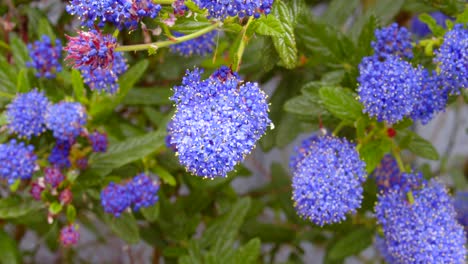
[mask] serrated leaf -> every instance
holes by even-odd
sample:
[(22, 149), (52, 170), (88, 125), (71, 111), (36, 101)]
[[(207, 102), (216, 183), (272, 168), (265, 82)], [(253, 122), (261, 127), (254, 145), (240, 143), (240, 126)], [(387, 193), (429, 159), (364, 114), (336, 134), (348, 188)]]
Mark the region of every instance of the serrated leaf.
[(349, 256), (355, 255), (359, 253), (371, 245), (374, 233), (370, 230), (361, 228), (357, 230), (353, 231), (342, 238), (335, 243), (329, 250), (327, 254), (329, 259), (333, 261), (334, 260), (341, 260)]
[(296, 41), (294, 33), (294, 17), (291, 10), (284, 2), (276, 1), (273, 7), (272, 11), (272, 15), (276, 16), (281, 23), (284, 29), (284, 34), (281, 36), (272, 36), (273, 43), (284, 67), (291, 69), (296, 67), (297, 63), (298, 53), (296, 45)]
[(105, 219), (108, 224), (113, 232), (123, 240), (130, 244), (137, 244), (140, 240), (140, 235), (137, 222), (132, 213), (124, 213), (118, 217), (114, 217), (108, 214), (105, 214)]
[(43, 204), (30, 199), (24, 200), (14, 197), (7, 197), (9, 198), (0, 199), (0, 219), (17, 218), (25, 215), (34, 211), (39, 210), (45, 206)]
[(319, 91), (320, 98), (327, 109), (335, 116), (343, 120), (348, 120), (353, 121), (357, 119), (362, 116), (362, 106), (356, 99), (356, 95), (350, 90), (345, 88), (337, 87), (322, 87)]
[(274, 36), (281, 36), (286, 33), (281, 23), (275, 16), (269, 15), (268, 16), (264, 16), (256, 20), (257, 25), (256, 30), (255, 32), (261, 35)]
[(21, 256), (17, 245), (15, 240), (10, 237), (7, 233), (2, 230), (0, 230), (0, 263), (8, 264), (12, 264), (21, 263)]
[(25, 66), (26, 62), (30, 60), (27, 48), (25, 43), (15, 35), (14, 34), (11, 38), (10, 42), (14, 60), (15, 60), (15, 64), (18, 68), (19, 69), (25, 68)]

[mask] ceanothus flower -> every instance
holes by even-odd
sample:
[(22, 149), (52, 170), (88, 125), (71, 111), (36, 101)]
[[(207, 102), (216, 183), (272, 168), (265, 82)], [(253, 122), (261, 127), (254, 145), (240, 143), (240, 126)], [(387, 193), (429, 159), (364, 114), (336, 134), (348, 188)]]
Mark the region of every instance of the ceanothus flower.
[(52, 44), (51, 40), (47, 35), (43, 35), (40, 41), (36, 41), (27, 45), (28, 49), (29, 55), (32, 60), (26, 63), (27, 67), (35, 68), (37, 70), (36, 77), (54, 78), (56, 73), (62, 71), (61, 60), (62, 45), (60, 39), (57, 38), (55, 41), (55, 45)]
[(364, 106), (364, 112), (369, 114), (372, 117), (376, 117), (379, 122), (384, 121), (391, 125), (396, 123), (412, 113), (415, 105), (420, 98), (421, 84), (422, 86), (423, 70), (420, 68), (415, 68), (409, 63), (396, 56), (388, 55), (384, 61), (380, 61), (375, 57), (365, 57), (359, 65), (360, 76), (358, 78), (359, 86), (357, 89), (359, 96), (359, 100)]
[(294, 207), (299, 215), (310, 220), (316, 224), (321, 226), (328, 224), (340, 222), (345, 219), (346, 215), (350, 213), (355, 213), (356, 209), (360, 207), (363, 196), (363, 190), (362, 185), (366, 177), (365, 164), (360, 158), (355, 146), (346, 140), (329, 136), (322, 136), (312, 141), (307, 151), (307, 155), (298, 163), (296, 169), (292, 168), (293, 173), (292, 184), (292, 198), (294, 201)]
[(182, 16), (186, 13), (185, 12), (189, 10), (187, 6), (185, 4), (185, 0), (175, 0), (172, 4), (172, 6), (174, 10), (173, 12), (175, 15)]
[[(183, 42), (170, 46), (170, 50), (172, 53), (176, 53), (183, 56), (188, 57), (193, 55), (197, 55), (204, 56), (213, 52), (213, 50), (216, 44), (215, 41), (216, 33), (217, 32), (213, 31), (208, 33), (194, 39)], [(177, 32), (173, 32), (175, 37), (180, 37), (184, 35)]]
[(375, 178), (380, 194), (385, 194), (394, 189), (401, 190), (407, 192), (413, 189), (420, 187), (423, 182), (423, 177), (421, 173), (407, 173), (401, 172), (398, 166), (397, 162), (394, 157), (389, 154), (386, 154), (380, 163), (373, 172), (372, 175)]
[(69, 247), (77, 244), (80, 238), (80, 234), (77, 229), (73, 224), (70, 224), (70, 225), (63, 227), (60, 232), (60, 236), (59, 239), (61, 244), (66, 247)]
[(465, 233), (468, 239), (468, 191), (459, 191), (461, 192), (457, 192), (454, 198), (454, 207), (457, 214), (457, 221), (464, 227)]
[(101, 191), (101, 204), (105, 212), (112, 214), (117, 217), (118, 217), (130, 206), (132, 197), (128, 189), (128, 185), (119, 185), (112, 182)]
[(439, 49), (435, 53), (434, 61), (438, 64), (440, 71), (440, 76), (443, 86), (448, 89), (449, 93), (458, 95), (462, 89), (468, 89), (468, 29), (461, 24), (456, 24), (454, 28), (445, 34), (443, 43)]
[(289, 166), (292, 172), (294, 172), (303, 159), (310, 154), (311, 147), (314, 142), (314, 141), (318, 140), (320, 136), (319, 135), (314, 133), (310, 136), (302, 141), (300, 146), (295, 146), (294, 149), (294, 153), (290, 156)]
[(385, 58), (390, 55), (394, 56), (398, 56), (403, 58), (407, 58), (411, 59), (413, 56), (410, 32), (404, 27), (399, 27), (397, 23), (394, 23), (389, 26), (384, 28), (375, 30), (376, 41), (372, 41), (371, 45), (374, 51), (375, 56), (381, 58)]
[(386, 263), (394, 264), (398, 263), (394, 258), (388, 251), (388, 249), (386, 243), (385, 238), (380, 236), (381, 235), (376, 235), (375, 238), (374, 244), (381, 257), (384, 259)]
[(89, 66), (84, 66), (80, 68), (82, 74), (84, 79), (84, 83), (88, 85), (91, 90), (95, 90), (99, 92), (106, 92), (110, 94), (115, 94), (119, 88), (118, 79), (128, 68), (125, 57), (124, 57), (122, 52), (114, 52), (114, 59), (111, 66), (108, 68), (104, 68), (100, 67), (93, 69)]
[(7, 107), (6, 114), (9, 132), (16, 133), (19, 137), (29, 138), (32, 136), (37, 136), (46, 130), (45, 125), (45, 112), (50, 103), (43, 92), (39, 92), (35, 89), (27, 93), (19, 94)]
[(130, 195), (131, 204), (133, 205), (133, 209), (136, 211), (143, 207), (149, 207), (153, 205), (157, 202), (159, 197), (157, 195), (159, 188), (159, 184), (151, 179), (151, 175), (142, 173), (133, 178), (130, 182), (127, 183), (127, 189)]
[(93, 29), (95, 23), (97, 22), (99, 27), (103, 27), (106, 22), (112, 23), (120, 30), (127, 28), (131, 30), (135, 30), (142, 19), (148, 17), (153, 19), (158, 15), (161, 10), (161, 5), (155, 4), (150, 0), (70, 0), (70, 4), (66, 6), (66, 10), (69, 14), (78, 16), (83, 25)]
[(194, 0), (195, 3), (199, 8), (208, 10), (209, 15), (208, 18), (215, 18), (223, 20), (227, 18), (228, 16), (233, 17), (237, 16), (240, 18), (253, 16), (255, 18), (259, 18), (261, 14), (268, 15), (271, 11), (273, 0), (245, 0), (241, 1), (233, 0)]
[(431, 180), (428, 184), (424, 184), (421, 189), (416, 189), (412, 191), (413, 201), (407, 201), (407, 193), (397, 190), (393, 190), (384, 195), (379, 195), (375, 210), (378, 223), (382, 225), (386, 243), (389, 254), (396, 260), (396, 263), (464, 263), (466, 250), (464, 247), (466, 240), (462, 226), (457, 223), (456, 216), (452, 200), (444, 186), (435, 180)]
[[(426, 36), (431, 33), (430, 29), (425, 23), (420, 20), (418, 16), (412, 16), (410, 28), (411, 32), (419, 36), (420, 37), (422, 37)], [(435, 11), (437, 12), (433, 12), (429, 13), (430, 16), (435, 19), (436, 22), (439, 26), (446, 27), (446, 20), (453, 20), (452, 18), (439, 11)]]
[(48, 167), (44, 169), (44, 178), (45, 184), (47, 184), (54, 188), (58, 187), (64, 180), (65, 178), (60, 169), (60, 168), (53, 166), (55, 167)]
[(84, 107), (80, 103), (68, 102), (61, 102), (56, 104), (49, 106), (46, 112), (45, 117), (47, 127), (52, 131), (55, 138), (63, 141), (72, 140), (79, 136), (82, 131), (83, 127), (87, 121), (87, 115)]
[(173, 119), (170, 144), (174, 144), (177, 149), (177, 155), (181, 164), (186, 167), (187, 171), (199, 176), (211, 178), (220, 177), (226, 177), (227, 173), (233, 170), (235, 165), (243, 160), (246, 155), (254, 148), (256, 142), (265, 132), (267, 127), (271, 122), (268, 117), (268, 106), (265, 93), (261, 91), (257, 83), (243, 82), (237, 74), (227, 67), (221, 67), (207, 79), (201, 81), (201, 70), (188, 71), (182, 82), (181, 86), (174, 87), (174, 94), (170, 99), (176, 103), (176, 112)]
[(67, 168), (71, 166), (71, 163), (69, 158), (72, 145), (74, 144), (74, 142), (70, 140), (57, 140), (56, 143), (52, 149), (50, 154), (48, 158), (49, 163), (56, 167), (63, 168)]
[(111, 35), (103, 35), (99, 30), (92, 30), (88, 31), (79, 31), (77, 36), (74, 37), (66, 36), (69, 41), (65, 49), (69, 55), (64, 59), (70, 61), (74, 68), (80, 69), (85, 66), (89, 67), (88, 70), (92, 71), (99, 68), (103, 69), (107, 69), (111, 68), (114, 61), (114, 50), (117, 44), (116, 39)]
[(9, 143), (0, 144), (0, 178), (6, 180), (9, 185), (13, 184), (16, 180), (21, 179), (23, 180), (30, 179), (35, 171), (37, 170), (37, 157), (34, 152), (34, 146), (30, 145), (26, 145), (22, 142), (18, 142), (14, 139), (7, 142)]
[(108, 143), (107, 134), (95, 131), (94, 133), (90, 134), (89, 133), (88, 139), (92, 147), (94, 153), (95, 152), (105, 152), (107, 151)]

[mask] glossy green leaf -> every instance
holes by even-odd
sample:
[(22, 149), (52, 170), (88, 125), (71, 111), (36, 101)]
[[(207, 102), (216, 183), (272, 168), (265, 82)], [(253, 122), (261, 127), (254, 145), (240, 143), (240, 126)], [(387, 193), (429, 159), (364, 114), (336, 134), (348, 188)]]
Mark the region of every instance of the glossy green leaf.
[(260, 18), (256, 21), (257, 25), (255, 32), (261, 35), (273, 36), (277, 36), (279, 37), (286, 33), (280, 21), (274, 16), (270, 15), (268, 16), (264, 16)]
[(335, 116), (343, 120), (348, 120), (353, 121), (358, 119), (362, 114), (362, 106), (357, 100), (357, 95), (350, 90), (345, 88), (337, 87), (322, 87), (319, 91), (320, 98), (324, 104), (327, 109)]
[(280, 36), (272, 36), (273, 43), (280, 58), (283, 66), (289, 69), (295, 68), (297, 64), (298, 54), (294, 32), (294, 17), (291, 9), (284, 2), (276, 1), (274, 6), (272, 10), (272, 15), (276, 16), (281, 23), (284, 29), (284, 33)]
[(410, 151), (419, 156), (430, 160), (437, 160), (439, 159), (439, 155), (432, 143), (413, 132), (409, 131), (407, 132), (411, 135), (411, 139), (407, 147)]

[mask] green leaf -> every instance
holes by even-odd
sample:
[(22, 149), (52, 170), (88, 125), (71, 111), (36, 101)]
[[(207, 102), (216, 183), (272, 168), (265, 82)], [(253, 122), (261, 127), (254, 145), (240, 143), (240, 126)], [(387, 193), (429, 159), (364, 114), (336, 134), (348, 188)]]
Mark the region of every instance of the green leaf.
[(377, 20), (375, 16), (371, 15), (368, 19), (366, 23), (364, 25), (361, 31), (357, 40), (357, 59), (361, 60), (362, 57), (368, 56), (372, 54), (373, 50), (371, 46), (371, 42), (373, 41), (375, 36), (374, 35), (375, 30), (377, 27)]
[(360, 2), (359, 0), (332, 0), (329, 4), (327, 9), (321, 18), (325, 23), (333, 25), (340, 27), (347, 21), (350, 16), (354, 15), (355, 9), (359, 6)]
[(0, 263), (5, 264), (12, 264), (21, 263), (21, 256), (19, 251), (15, 240), (10, 237), (7, 233), (2, 230), (0, 230)]
[(368, 229), (360, 228), (348, 234), (336, 242), (329, 250), (327, 254), (330, 260), (341, 260), (349, 256), (355, 255), (359, 253), (371, 245), (374, 232)]
[(289, 69), (295, 68), (297, 63), (298, 57), (297, 52), (296, 41), (294, 33), (294, 17), (292, 11), (284, 2), (276, 1), (273, 7), (272, 11), (272, 15), (276, 16), (281, 23), (284, 29), (284, 33), (280, 36), (272, 36), (273, 43), (280, 58), (283, 66)]
[(413, 153), (421, 157), (431, 160), (437, 160), (439, 159), (439, 155), (437, 151), (430, 141), (428, 141), (417, 134), (411, 131), (407, 131), (406, 133), (410, 136), (410, 140), (408, 144), (407, 149), (411, 151)]
[(30, 81), (29, 83), (28, 73), (26, 68), (22, 68), (18, 74), (17, 83), (17, 92), (20, 93), (24, 93), (28, 92), (31, 88)]
[(113, 170), (134, 161), (142, 158), (154, 152), (165, 145), (164, 141), (166, 132), (162, 131), (151, 132), (143, 136), (130, 138), (122, 142), (116, 143), (111, 145), (106, 153), (93, 154), (90, 158), (90, 171), (100, 176), (104, 176), (108, 174)]
[(426, 13), (419, 15), (419, 20), (426, 24), (435, 36), (443, 36), (445, 32), (445, 30), (442, 26), (438, 25), (436, 20), (433, 17)]
[(174, 177), (174, 176), (170, 175), (172, 174), (164, 168), (160, 166), (156, 165), (153, 169), (153, 172), (165, 183), (171, 186), (175, 186), (176, 185), (176, 181)]
[(360, 155), (361, 159), (365, 162), (366, 166), (366, 170), (368, 174), (372, 173), (379, 164), (385, 154), (391, 151), (391, 142), (387, 139), (381, 139), (383, 140), (372, 141), (363, 145), (360, 149)]
[(159, 215), (159, 203), (157, 203), (149, 207), (144, 207), (140, 209), (140, 211), (147, 221), (148, 220), (149, 222), (153, 222), (157, 220)]
[(27, 48), (24, 42), (15, 35), (12, 35), (11, 40), (11, 46), (15, 63), (19, 70), (20, 69), (26, 68), (25, 67), (26, 62), (30, 60), (30, 59)]
[(247, 243), (238, 249), (234, 257), (233, 262), (233, 263), (238, 264), (242, 264), (257, 263), (257, 261), (260, 255), (260, 251), (261, 243), (259, 239), (257, 238), (253, 238)]
[(108, 214), (105, 214), (105, 219), (108, 224), (113, 232), (123, 240), (130, 244), (137, 244), (140, 240), (140, 235), (137, 222), (132, 213), (124, 213), (118, 217), (114, 217)]
[(86, 103), (88, 101), (86, 97), (85, 96), (85, 89), (83, 79), (79, 71), (75, 69), (73, 69), (71, 73), (71, 80), (74, 93), (76, 100), (82, 103)]
[(38, 36), (46, 35), (50, 37), (52, 44), (55, 45), (55, 39), (56, 37), (54, 31), (53, 31), (48, 19), (46, 18), (42, 18), (39, 20), (38, 31)]
[(124, 99), (122, 103), (128, 105), (168, 105), (172, 102), (168, 99), (173, 93), (170, 88), (160, 87), (155, 88), (135, 88), (129, 91), (128, 95)]
[(4, 56), (0, 54), (0, 91), (5, 92), (7, 92), (13, 94), (18, 90), (16, 90), (17, 78), (17, 74), (14, 67), (11, 67), (11, 66), (7, 61)]
[(362, 114), (362, 107), (360, 103), (356, 100), (357, 95), (356, 95), (350, 90), (345, 88), (337, 87), (322, 87), (319, 91), (319, 95), (325, 106), (333, 115), (343, 120), (349, 120), (353, 121), (358, 119)]
[(66, 214), (68, 222), (73, 223), (75, 221), (76, 215), (76, 211), (75, 207), (71, 204), (70, 203), (67, 207)]
[(55, 201), (51, 204), (50, 204), (49, 208), (49, 212), (54, 215), (56, 215), (61, 212), (63, 207), (62, 206), (59, 202)]
[(305, 1), (306, 0), (283, 0), (287, 5), (291, 9), (293, 18), (293, 25), (294, 27), (297, 23), (299, 17), (304, 14), (307, 14), (308, 10), (308, 7)]
[(286, 33), (281, 23), (275, 16), (269, 15), (267, 16), (263, 16), (257, 20), (256, 21), (257, 25), (256, 29), (256, 33), (261, 34), (259, 35), (276, 36), (281, 37), (282, 35)]
[(0, 219), (17, 218), (25, 215), (34, 211), (40, 210), (44, 205), (31, 199), (22, 200), (16, 197), (7, 197), (9, 198), (0, 199)]

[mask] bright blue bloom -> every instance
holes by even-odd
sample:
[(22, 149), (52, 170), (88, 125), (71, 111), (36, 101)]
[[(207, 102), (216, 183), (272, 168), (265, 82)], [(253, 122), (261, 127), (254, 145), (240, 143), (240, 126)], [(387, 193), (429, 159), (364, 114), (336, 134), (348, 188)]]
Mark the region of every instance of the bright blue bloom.
[[(176, 53), (180, 55), (188, 57), (193, 55), (197, 55), (204, 56), (212, 53), (216, 44), (215, 39), (217, 33), (216, 31), (212, 31), (197, 38), (170, 46), (170, 50), (172, 53)], [(183, 34), (174, 31), (174, 36), (179, 37), (183, 36)]]
[(37, 169), (37, 157), (34, 152), (34, 147), (31, 145), (26, 145), (22, 142), (18, 142), (15, 140), (10, 140), (9, 143), (4, 144), (0, 144), (0, 179), (7, 180), (8, 184), (11, 185), (18, 179), (26, 180), (31, 178), (33, 174)]
[(141, 208), (149, 207), (155, 204), (159, 200), (157, 195), (159, 188), (159, 184), (151, 179), (151, 175), (148, 175), (143, 173), (134, 177), (131, 181), (127, 183), (127, 190), (129, 191), (131, 202), (135, 211), (137, 211)]
[(55, 188), (59, 186), (63, 181), (65, 178), (60, 169), (60, 168), (53, 166), (55, 167), (49, 167), (44, 169), (44, 175), (45, 183), (49, 185), (53, 188)]
[(398, 263), (394, 258), (388, 251), (388, 249), (386, 243), (385, 238), (378, 235), (376, 235), (375, 238), (374, 244), (381, 257), (385, 260), (385, 262), (390, 264), (394, 264)]
[(56, 144), (54, 145), (48, 158), (49, 163), (56, 167), (63, 168), (67, 168), (71, 166), (71, 162), (70, 162), (69, 158), (71, 147), (73, 144), (73, 142), (69, 140), (57, 140)]
[(401, 120), (412, 113), (414, 107), (420, 98), (420, 94), (423, 76), (423, 70), (420, 68), (415, 68), (409, 63), (395, 56), (388, 55), (384, 61), (380, 61), (374, 57), (365, 57), (359, 65), (360, 76), (358, 78), (359, 86), (357, 89), (359, 96), (359, 100), (364, 106), (364, 112), (367, 113), (372, 117), (376, 117), (379, 122), (384, 121), (391, 125)]
[(390, 55), (394, 56), (398, 56), (404, 58), (412, 58), (413, 56), (410, 32), (404, 27), (399, 27), (397, 23), (394, 23), (389, 26), (384, 28), (375, 30), (376, 41), (372, 41), (371, 45), (374, 50), (374, 55), (380, 58), (385, 58)]
[(61, 61), (62, 46), (61, 41), (57, 38), (55, 42), (55, 46), (53, 46), (51, 40), (46, 34), (41, 37), (41, 41), (36, 41), (32, 44), (28, 44), (28, 51), (32, 61), (27, 62), (25, 66), (37, 69), (36, 77), (54, 78), (56, 73), (62, 71)]
[(399, 168), (397, 162), (393, 156), (386, 154), (374, 171), (372, 175), (375, 178), (380, 194), (384, 194), (394, 189), (401, 190), (407, 192), (413, 189), (420, 187), (423, 182), (423, 177), (421, 173), (401, 173)]
[(455, 210), (457, 214), (457, 221), (464, 227), (465, 233), (468, 239), (468, 191), (460, 191), (462, 192), (457, 192), (454, 199), (454, 204)]
[(82, 25), (93, 29), (95, 23), (97, 22), (99, 27), (103, 27), (106, 22), (112, 23), (119, 29), (127, 28), (134, 31), (137, 27), (139, 22), (145, 17), (154, 18), (159, 14), (161, 7), (159, 4), (155, 4), (150, 0), (134, 0), (130, 1), (126, 0), (70, 0), (70, 4), (66, 8), (67, 12), (72, 15), (76, 15), (82, 21)]
[(293, 168), (292, 189), (292, 197), (296, 211), (301, 216), (309, 219), (316, 224), (321, 226), (343, 221), (348, 213), (355, 213), (356, 209), (360, 207), (363, 196), (363, 190), (362, 185), (366, 177), (365, 164), (360, 158), (355, 146), (346, 140), (329, 136), (322, 136), (311, 142), (307, 155), (298, 164), (296, 169)]
[(65, 141), (68, 140), (72, 140), (79, 136), (83, 128), (87, 121), (87, 115), (84, 107), (80, 103), (64, 102), (59, 103), (55, 104), (48, 107), (45, 117), (47, 127), (52, 130), (53, 134), (56, 139)]
[(89, 133), (88, 139), (92, 147), (94, 153), (95, 152), (105, 152), (107, 151), (108, 143), (107, 135), (104, 133), (100, 133), (96, 131), (94, 133), (90, 134)]
[(165, 138), (165, 143), (167, 148), (173, 150), (171, 151), (177, 152), (177, 148), (176, 145), (171, 143), (171, 141), (172, 135), (171, 137), (173, 126), (173, 120), (169, 121), (166, 128), (167, 132), (167, 134)]
[(82, 74), (84, 79), (84, 83), (88, 85), (91, 90), (95, 90), (99, 92), (106, 92), (110, 94), (115, 94), (119, 88), (118, 79), (128, 68), (125, 57), (124, 57), (122, 52), (114, 52), (114, 59), (110, 68), (105, 68), (99, 67), (93, 70), (92, 70), (90, 66), (84, 66), (80, 68)]
[(411, 191), (415, 200), (411, 203), (407, 199), (406, 193), (398, 190), (393, 190), (385, 195), (379, 195), (375, 210), (377, 219), (382, 226), (388, 251), (391, 256), (396, 259), (396, 263), (464, 263), (466, 251), (464, 247), (466, 240), (462, 227), (456, 222), (456, 215), (451, 197), (448, 194), (444, 186), (435, 180), (431, 180), (428, 184), (423, 186), (423, 188)]
[[(411, 25), (410, 26), (411, 32), (419, 36), (419, 37), (423, 37), (431, 33), (431, 31), (427, 25), (420, 20), (418, 16), (414, 16), (411, 21)], [(453, 20), (452, 18), (446, 15), (439, 11), (438, 11), (428, 14), (434, 18), (437, 24), (445, 28), (446, 26), (446, 20)]]
[(208, 18), (215, 18), (223, 20), (229, 16), (233, 17), (237, 16), (241, 18), (254, 16), (255, 18), (259, 18), (261, 14), (267, 15), (271, 12), (271, 8), (273, 4), (273, 0), (245, 0), (241, 1), (233, 0), (194, 0), (198, 7), (208, 10), (209, 14)]
[(294, 151), (295, 152), (290, 156), (289, 166), (292, 172), (294, 172), (303, 159), (309, 155), (310, 155), (310, 152), (312, 144), (319, 139), (319, 134), (315, 133), (310, 136), (302, 141), (300, 146), (295, 146)]
[(450, 94), (459, 94), (462, 89), (468, 88), (468, 29), (461, 24), (456, 24), (454, 28), (445, 34), (443, 43), (438, 51), (436, 51), (434, 61), (438, 64), (440, 71), (440, 76), (443, 86), (448, 90)]
[(131, 196), (127, 185), (118, 185), (112, 182), (101, 191), (101, 204), (103, 207), (105, 212), (112, 214), (117, 217), (129, 207), (131, 202)]
[(80, 234), (74, 225), (70, 224), (70, 225), (63, 227), (60, 232), (60, 237), (59, 239), (62, 245), (66, 247), (72, 246), (77, 244), (80, 238)]
[(218, 177), (226, 177), (227, 173), (233, 170), (235, 165), (243, 160), (246, 155), (254, 148), (256, 142), (265, 132), (267, 127), (271, 122), (268, 117), (268, 105), (265, 94), (260, 89), (257, 83), (243, 82), (236, 73), (226, 67), (222, 67), (206, 80), (201, 80), (201, 70), (188, 71), (182, 82), (181, 86), (174, 87), (174, 94), (172, 98), (176, 105), (176, 112), (173, 118), (173, 125), (171, 133), (171, 144), (175, 144), (180, 163), (186, 167), (187, 171), (199, 176), (211, 178)]
[(8, 128), (10, 132), (15, 133), (20, 137), (31, 138), (31, 136), (35, 136), (39, 135), (46, 130), (45, 125), (45, 112), (50, 103), (43, 92), (39, 92), (35, 89), (27, 93), (20, 94), (7, 106), (6, 115), (8, 123)]

